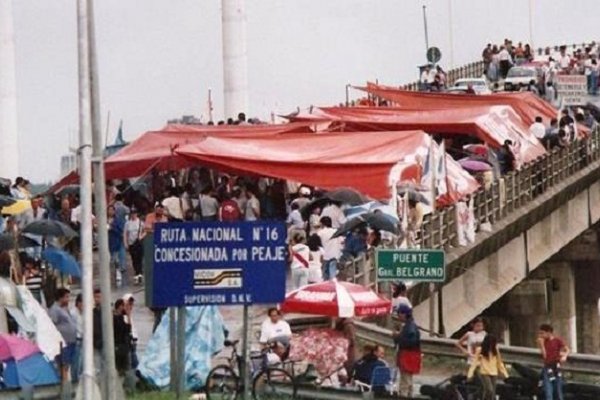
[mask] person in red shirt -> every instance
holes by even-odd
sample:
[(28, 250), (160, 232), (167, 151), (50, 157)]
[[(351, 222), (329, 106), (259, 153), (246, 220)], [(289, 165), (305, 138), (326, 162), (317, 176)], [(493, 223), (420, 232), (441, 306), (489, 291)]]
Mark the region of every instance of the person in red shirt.
[(537, 342), (542, 354), (544, 365), (542, 372), (542, 381), (544, 393), (546, 399), (555, 399), (564, 400), (562, 375), (561, 370), (561, 363), (565, 362), (570, 351), (562, 339), (554, 336), (553, 327), (547, 323), (540, 326)]
[(241, 212), (238, 204), (232, 197), (230, 193), (225, 192), (223, 195), (223, 201), (222, 201), (218, 211), (218, 215), (219, 221), (225, 222), (229, 222), (240, 221), (242, 213)]

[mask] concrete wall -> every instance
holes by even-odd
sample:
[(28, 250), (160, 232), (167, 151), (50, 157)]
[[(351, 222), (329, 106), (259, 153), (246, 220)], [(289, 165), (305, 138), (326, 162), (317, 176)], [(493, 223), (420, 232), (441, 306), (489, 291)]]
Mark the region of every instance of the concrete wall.
[[(543, 263), (600, 219), (600, 182), (596, 182), (574, 197), (526, 231), (509, 242), (497, 251), (474, 265), (465, 266), (465, 272), (443, 286), (443, 314), (445, 330), (448, 336), (453, 334), (519, 283)], [(429, 307), (427, 301), (416, 306), (414, 312), (417, 322), (425, 326), (429, 320)]]

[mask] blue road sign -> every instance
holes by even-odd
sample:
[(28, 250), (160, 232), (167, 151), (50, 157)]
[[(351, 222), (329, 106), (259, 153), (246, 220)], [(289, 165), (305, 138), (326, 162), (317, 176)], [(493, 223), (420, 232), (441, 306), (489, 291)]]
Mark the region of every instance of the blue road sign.
[(153, 256), (152, 303), (154, 307), (187, 306), (215, 304), (242, 305), (279, 302), (284, 301), (287, 263), (286, 254), (286, 228), (282, 222), (255, 222), (223, 223), (218, 222), (178, 223), (155, 224)]

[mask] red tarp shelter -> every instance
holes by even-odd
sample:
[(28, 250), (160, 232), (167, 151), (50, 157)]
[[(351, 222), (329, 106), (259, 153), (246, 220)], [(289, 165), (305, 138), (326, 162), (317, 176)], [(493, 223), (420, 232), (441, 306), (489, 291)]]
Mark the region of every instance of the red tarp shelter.
[(520, 163), (532, 161), (546, 152), (539, 140), (529, 133), (529, 129), (509, 106), (474, 106), (469, 108), (465, 107), (460, 108), (417, 111), (388, 107), (328, 107), (313, 109), (312, 113), (292, 117), (292, 121), (311, 122), (319, 122), (328, 121), (333, 122), (330, 129), (347, 131), (410, 130), (419, 129), (433, 134), (458, 135), (472, 135), (494, 148), (498, 148), (508, 139), (513, 142), (517, 160)]
[[(327, 133), (311, 135), (300, 134), (255, 138), (206, 137), (204, 140), (177, 148), (175, 152), (189, 160), (204, 165), (233, 173), (244, 173), (296, 181), (326, 189), (350, 187), (376, 199), (390, 199), (390, 171), (396, 166), (404, 167), (393, 170), (406, 180), (421, 179), (402, 173), (408, 171), (410, 167), (427, 158), (432, 139), (422, 131), (405, 131), (403, 132), (377, 132)], [(447, 168), (451, 188), (458, 191), (449, 202), (475, 191), (478, 187), (477, 182), (449, 157)]]
[[(105, 167), (106, 179), (126, 178), (142, 176), (148, 173), (153, 169), (160, 170), (177, 170), (189, 166), (189, 160), (180, 157), (172, 151), (180, 146), (202, 140), (207, 136), (230, 137), (257, 137), (278, 135), (282, 133), (307, 133), (312, 132), (308, 123), (287, 123), (289, 124), (255, 125), (224, 125), (218, 126), (171, 124), (158, 131), (150, 131), (143, 134), (124, 148), (105, 160)], [(78, 182), (78, 174), (73, 170), (52, 187), (51, 191), (55, 191), (65, 185)]]
[(373, 95), (389, 101), (394, 107), (424, 111), (429, 110), (450, 109), (479, 106), (491, 106), (498, 105), (511, 106), (514, 110), (523, 120), (528, 127), (535, 121), (535, 117), (542, 116), (545, 124), (549, 125), (550, 119), (558, 117), (558, 110), (535, 94), (527, 92), (509, 93), (497, 93), (489, 95), (474, 95), (408, 91), (386, 86), (368, 83), (366, 87), (357, 87), (357, 89), (363, 90)]

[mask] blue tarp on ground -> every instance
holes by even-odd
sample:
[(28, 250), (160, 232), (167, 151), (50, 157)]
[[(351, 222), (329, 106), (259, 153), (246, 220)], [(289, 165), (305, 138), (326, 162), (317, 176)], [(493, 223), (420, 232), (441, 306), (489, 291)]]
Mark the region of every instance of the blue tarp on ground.
[[(221, 314), (216, 306), (186, 307), (186, 332), (185, 361), (186, 389), (192, 389), (204, 387), (205, 380), (211, 367), (211, 360), (213, 355), (222, 349), (224, 340), (224, 324)], [(169, 385), (170, 377), (170, 351), (169, 328), (169, 313), (167, 312), (163, 317), (160, 324), (150, 339), (140, 361), (138, 369), (142, 376), (157, 387), (165, 388)]]

